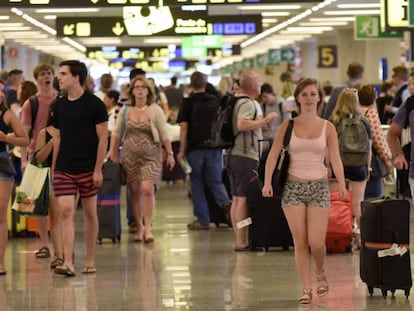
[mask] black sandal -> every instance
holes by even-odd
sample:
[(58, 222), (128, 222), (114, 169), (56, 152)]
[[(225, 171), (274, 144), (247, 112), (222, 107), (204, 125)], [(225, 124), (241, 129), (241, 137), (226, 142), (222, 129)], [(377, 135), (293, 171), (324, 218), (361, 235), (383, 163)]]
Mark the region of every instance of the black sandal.
[(52, 269), (54, 269), (59, 266), (63, 265), (64, 261), (62, 258), (56, 258), (51, 262), (50, 267)]
[(49, 258), (50, 256), (50, 252), (48, 247), (44, 246), (45, 247), (42, 247), (37, 251), (35, 253), (36, 258)]

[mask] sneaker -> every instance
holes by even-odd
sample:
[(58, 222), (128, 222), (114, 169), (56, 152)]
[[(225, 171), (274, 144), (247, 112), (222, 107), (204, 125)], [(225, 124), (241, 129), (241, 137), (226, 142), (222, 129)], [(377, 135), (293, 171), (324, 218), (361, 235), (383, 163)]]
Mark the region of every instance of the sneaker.
[(187, 228), (191, 230), (209, 230), (210, 228), (210, 224), (202, 224), (197, 221), (199, 220), (194, 220), (194, 221), (188, 224), (187, 223)]
[(232, 227), (231, 214), (231, 208), (232, 204), (231, 202), (227, 202), (223, 204), (223, 208), (227, 224), (230, 227)]

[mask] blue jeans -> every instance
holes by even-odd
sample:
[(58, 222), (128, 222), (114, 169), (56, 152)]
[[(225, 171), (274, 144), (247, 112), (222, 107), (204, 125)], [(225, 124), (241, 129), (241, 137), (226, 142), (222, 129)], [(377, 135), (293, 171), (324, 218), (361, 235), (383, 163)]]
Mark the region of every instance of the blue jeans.
[(194, 214), (200, 224), (209, 224), (210, 222), (209, 210), (205, 192), (205, 187), (209, 188), (213, 195), (217, 204), (222, 207), (224, 203), (231, 201), (222, 180), (222, 165), (223, 157), (221, 149), (199, 149), (188, 152), (186, 156), (191, 168), (190, 179)]

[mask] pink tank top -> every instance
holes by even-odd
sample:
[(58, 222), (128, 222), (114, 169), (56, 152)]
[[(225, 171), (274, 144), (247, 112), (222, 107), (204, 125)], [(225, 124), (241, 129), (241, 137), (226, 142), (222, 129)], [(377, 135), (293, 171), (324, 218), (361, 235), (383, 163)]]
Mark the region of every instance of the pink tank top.
[(326, 127), (327, 121), (325, 120), (319, 137), (314, 139), (305, 139), (297, 137), (293, 128), (289, 145), (290, 161), (288, 172), (288, 174), (301, 179), (311, 180), (315, 180), (323, 178), (327, 176), (326, 168), (324, 162), (327, 148)]

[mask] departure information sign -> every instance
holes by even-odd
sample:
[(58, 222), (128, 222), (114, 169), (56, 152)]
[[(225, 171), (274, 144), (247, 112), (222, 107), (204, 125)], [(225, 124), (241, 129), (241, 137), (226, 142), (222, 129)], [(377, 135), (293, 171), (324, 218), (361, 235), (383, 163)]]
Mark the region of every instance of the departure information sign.
[(253, 35), (262, 32), (261, 15), (248, 15), (210, 16), (204, 11), (189, 12), (167, 7), (148, 7), (144, 12), (143, 7), (123, 7), (123, 17), (58, 17), (56, 20), (56, 29), (58, 37), (97, 37), (120, 36), (150, 36), (155, 34), (159, 36), (207, 35)]
[[(160, 4), (160, 0), (0, 0), (0, 7), (11, 7), (15, 6), (19, 8), (38, 7), (44, 7), (48, 6), (55, 7), (99, 7), (122, 6), (135, 6), (139, 5), (156, 6)], [(214, 5), (227, 4), (225, 5), (234, 4), (271, 4), (284, 3), (322, 2), (322, 0), (319, 1), (311, 0), (240, 0), (163, 0), (163, 6), (170, 6), (193, 5)]]

